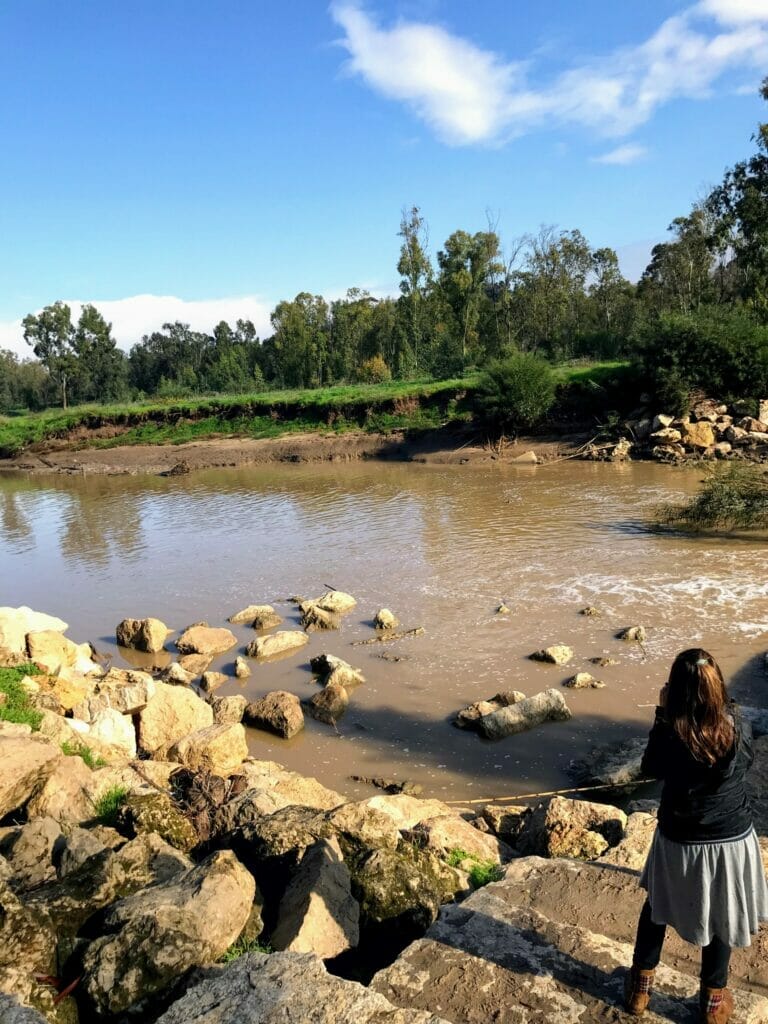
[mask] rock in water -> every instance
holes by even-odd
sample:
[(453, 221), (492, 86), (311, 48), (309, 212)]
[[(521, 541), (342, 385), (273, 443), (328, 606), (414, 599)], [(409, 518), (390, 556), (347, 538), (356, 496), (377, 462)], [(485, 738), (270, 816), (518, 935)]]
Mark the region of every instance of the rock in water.
[(122, 647), (152, 653), (156, 653), (162, 650), (166, 639), (171, 630), (160, 620), (155, 618), (135, 619), (127, 618), (117, 625), (116, 632), (117, 644)]
[(526, 695), (520, 691), (510, 691), (499, 693), (489, 699), (476, 702), (458, 712), (453, 723), (460, 728), (477, 729), (480, 718), (493, 713), (503, 708), (520, 702), (526, 699)]
[(269, 629), (281, 624), (283, 620), (271, 605), (265, 604), (259, 605), (255, 604), (248, 606), (230, 617), (228, 621), (233, 624), (246, 624), (255, 629)]
[(549, 689), (513, 705), (501, 709), (478, 719), (478, 731), (488, 739), (498, 739), (528, 730), (547, 721), (568, 721), (572, 716), (561, 692), (554, 689)]
[(311, 670), (326, 685), (331, 682), (337, 682), (348, 688), (364, 683), (365, 679), (363, 673), (342, 659), (330, 654), (324, 653), (310, 659)]
[(246, 661), (243, 657), (239, 656), (235, 659), (234, 670), (236, 678), (241, 679), (248, 678), (252, 672)]
[(356, 947), (359, 940), (359, 907), (352, 895), (350, 874), (344, 862), (337, 838), (319, 841), (307, 849), (280, 902), (277, 925), (271, 936), (272, 945), (277, 949), (295, 952), (315, 953), (325, 959), (336, 956), (348, 949)]
[(640, 764), (648, 740), (644, 737), (624, 741), (594, 748), (583, 758), (571, 761), (568, 767), (569, 776), (580, 785), (592, 785), (607, 784), (620, 786), (641, 778)]
[(224, 673), (209, 670), (203, 673), (200, 685), (204, 692), (211, 694), (219, 687), (227, 682), (228, 678)]
[(177, 648), (183, 654), (198, 654), (212, 656), (225, 652), (237, 644), (237, 639), (232, 632), (224, 628), (213, 628), (205, 624), (198, 624), (188, 628), (176, 641)]
[(210, 701), (214, 716), (214, 720), (217, 725), (236, 723), (241, 723), (248, 701), (243, 695), (232, 695), (220, 697), (213, 696)]
[(327, 724), (335, 724), (345, 713), (349, 704), (349, 698), (345, 687), (340, 683), (331, 681), (318, 693), (314, 695), (306, 705), (307, 710), (314, 718)]
[(248, 919), (255, 894), (255, 880), (230, 851), (218, 851), (181, 876), (121, 900), (108, 910), (103, 924), (109, 933), (91, 942), (83, 958), (84, 975), (81, 984), (96, 1012), (103, 1015), (124, 1013), (131, 1006), (156, 994), (192, 967), (215, 962), (239, 936)]
[(374, 620), (374, 625), (377, 630), (390, 630), (394, 629), (399, 625), (399, 621), (389, 609), (383, 608), (376, 613)]
[(266, 658), (292, 651), (304, 646), (310, 640), (304, 632), (296, 630), (285, 630), (266, 636), (257, 638), (248, 645), (246, 652), (249, 657)]
[(266, 729), (286, 738), (291, 738), (304, 728), (304, 717), (299, 699), (296, 695), (283, 691), (274, 691), (259, 700), (248, 704), (244, 714), (245, 723), (254, 727)]
[(322, 610), (336, 614), (344, 614), (349, 612), (355, 608), (357, 604), (356, 599), (351, 595), (341, 591), (334, 590), (327, 592), (314, 603)]
[(559, 644), (550, 646), (544, 649), (532, 653), (529, 657), (533, 660), (554, 664), (560, 666), (567, 664), (573, 657), (574, 651), (566, 645)]
[(624, 629), (617, 634), (618, 639), (629, 641), (634, 641), (642, 643), (646, 640), (646, 629), (642, 626), (632, 626)]
[(605, 687), (605, 683), (594, 678), (590, 673), (582, 672), (578, 672), (572, 677), (565, 681), (563, 685), (568, 688), (577, 689), (588, 688), (597, 689)]
[(320, 606), (313, 602), (304, 602), (299, 606), (302, 614), (301, 623), (304, 629), (308, 632), (339, 629), (340, 625), (340, 621), (338, 615), (320, 608)]

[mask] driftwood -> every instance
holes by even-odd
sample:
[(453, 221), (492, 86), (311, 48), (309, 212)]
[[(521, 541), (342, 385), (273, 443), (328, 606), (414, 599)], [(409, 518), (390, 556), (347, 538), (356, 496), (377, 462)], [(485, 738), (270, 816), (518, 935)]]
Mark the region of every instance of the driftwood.
[(390, 632), (367, 639), (352, 642), (352, 646), (370, 645), (380, 643), (392, 642), (412, 637), (423, 635), (425, 631), (424, 627), (420, 626), (415, 628), (404, 631), (396, 632)]

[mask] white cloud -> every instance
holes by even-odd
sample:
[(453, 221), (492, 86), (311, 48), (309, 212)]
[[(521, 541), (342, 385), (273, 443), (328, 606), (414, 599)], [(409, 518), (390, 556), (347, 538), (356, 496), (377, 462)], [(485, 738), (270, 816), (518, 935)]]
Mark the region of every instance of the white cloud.
[(331, 6), (331, 14), (345, 32), (341, 44), (349, 53), (346, 70), (363, 78), (376, 92), (409, 105), (446, 143), (457, 145), (496, 144), (537, 128), (566, 123), (589, 128), (605, 136), (623, 137), (648, 120), (659, 106), (677, 98), (702, 98), (722, 75), (731, 70), (764, 69), (768, 64), (768, 17), (765, 0), (705, 0), (664, 21), (648, 40), (565, 70), (547, 84), (532, 84), (534, 70), (530, 61), (511, 61), (433, 24), (401, 20), (390, 28), (383, 28), (355, 3), (338, 1)]
[(631, 144), (622, 145), (599, 156), (592, 158), (592, 162), (610, 165), (628, 165), (636, 162), (642, 159), (646, 156), (648, 151), (643, 145)]
[[(205, 300), (185, 300), (177, 297), (144, 294), (115, 300), (65, 300), (72, 310), (73, 319), (78, 319), (83, 303), (92, 301), (108, 322), (112, 322), (113, 334), (121, 348), (127, 349), (144, 335), (160, 329), (163, 323), (178, 321), (190, 324), (194, 330), (209, 331), (222, 319), (234, 324), (238, 318), (252, 320), (260, 337), (268, 336), (271, 332), (269, 317), (271, 306), (255, 296), (246, 296)], [(9, 349), (23, 356), (31, 356), (31, 349), (23, 340), (22, 321), (18, 320), (0, 322), (0, 348)]]

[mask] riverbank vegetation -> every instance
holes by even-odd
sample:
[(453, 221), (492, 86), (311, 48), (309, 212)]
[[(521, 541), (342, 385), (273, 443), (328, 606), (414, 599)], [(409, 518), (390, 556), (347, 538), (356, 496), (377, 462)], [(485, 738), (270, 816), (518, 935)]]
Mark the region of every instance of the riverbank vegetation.
[(38, 673), (38, 669), (33, 665), (23, 665), (18, 667), (0, 667), (0, 721), (23, 725), (29, 725), (34, 732), (39, 728), (42, 717), (41, 713), (34, 706), (30, 698), (30, 692), (21, 684), (24, 678)]
[[(141, 426), (141, 404), (124, 413), (120, 403), (175, 402), (181, 419), (190, 402), (205, 394), (248, 396), (248, 417), (282, 404), (272, 393), (318, 389), (318, 402), (304, 399), (304, 408), (334, 404), (338, 387), (391, 385), (393, 399), (406, 381), (460, 381), (485, 369), (498, 376), (500, 362), (521, 353), (555, 365), (574, 360), (628, 362), (633, 371), (624, 377), (622, 393), (629, 402), (646, 390), (672, 411), (681, 411), (691, 391), (702, 390), (726, 400), (768, 395), (768, 123), (756, 132), (757, 152), (728, 171), (720, 185), (670, 225), (670, 240), (654, 247), (649, 264), (637, 285), (623, 277), (615, 250), (591, 245), (580, 231), (543, 228), (536, 234), (504, 242), (492, 222), (479, 232), (454, 231), (432, 258), (424, 216), (416, 206), (404, 212), (400, 223), (399, 296), (378, 298), (356, 287), (335, 302), (304, 292), (278, 303), (271, 315), (271, 335), (260, 339), (251, 321), (220, 322), (206, 334), (180, 322), (164, 324), (124, 353), (117, 347), (111, 327), (93, 305), (84, 306), (76, 322), (68, 305), (59, 301), (23, 319), (23, 331), (35, 359), (21, 360), (9, 352), (0, 352), (0, 414), (95, 402), (117, 404), (112, 419), (135, 414)], [(223, 398), (212, 399), (212, 415), (232, 419)], [(256, 422), (250, 431), (262, 437), (270, 424)], [(531, 414), (516, 410), (516, 420), (530, 422)], [(56, 433), (38, 420), (36, 430)], [(768, 101), (768, 77), (761, 92)]]
[(705, 479), (699, 492), (687, 502), (662, 506), (657, 512), (657, 525), (692, 531), (707, 530), (720, 530), (724, 531), (768, 529), (768, 474), (763, 466), (740, 462), (733, 462), (723, 466), (713, 467)]

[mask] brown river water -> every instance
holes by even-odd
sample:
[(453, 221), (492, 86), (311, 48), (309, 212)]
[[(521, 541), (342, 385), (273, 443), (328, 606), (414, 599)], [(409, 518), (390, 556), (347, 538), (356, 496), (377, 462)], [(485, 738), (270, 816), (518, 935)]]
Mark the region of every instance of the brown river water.
[[(425, 795), (457, 800), (523, 793), (569, 785), (565, 766), (595, 744), (645, 734), (671, 658), (683, 647), (703, 644), (721, 661), (737, 700), (768, 706), (763, 654), (768, 647), (768, 544), (764, 538), (696, 538), (650, 532), (646, 526), (656, 504), (695, 491), (701, 472), (646, 464), (610, 465), (568, 461), (547, 466), (437, 466), (376, 462), (265, 466), (200, 472), (184, 477), (51, 477), (0, 474), (0, 605), (26, 605), (64, 618), (70, 625), (69, 635), (115, 653), (114, 626), (124, 617), (157, 616), (178, 630), (199, 619), (217, 625), (246, 604), (273, 602), (291, 628), (296, 617), (289, 595), (318, 596), (327, 584), (354, 594), (360, 603), (338, 633), (314, 634), (304, 649), (277, 662), (254, 665), (251, 679), (233, 680), (218, 691), (255, 697), (280, 688), (308, 698), (318, 688), (309, 671), (309, 657), (324, 650), (341, 656), (363, 670), (368, 682), (357, 688), (338, 731), (309, 719), (305, 731), (289, 742), (252, 730), (249, 740), (253, 755), (285, 764), (351, 796), (372, 792), (349, 775), (380, 775), (421, 782)], [(471, 702), (512, 687), (530, 694), (561, 683), (576, 670), (588, 670), (608, 684), (601, 690), (565, 691), (574, 719), (492, 743), (450, 725), (452, 713)], [(372, 636), (371, 617), (382, 606), (392, 609), (405, 627), (424, 626), (426, 635), (390, 645), (352, 647), (351, 642)], [(573, 647), (577, 655), (566, 670), (528, 661), (531, 651), (559, 641)], [(637, 623), (649, 630), (644, 648), (614, 639), (617, 630)], [(597, 654), (617, 657), (621, 664), (598, 670), (586, 661)], [(578, 614), (588, 603), (603, 611), (598, 619)], [(234, 627), (243, 647), (253, 634), (247, 627)], [(502, 599), (513, 609), (506, 618), (493, 614)], [(235, 650), (211, 666), (231, 669)], [(380, 659), (383, 649), (403, 658), (399, 662)]]

